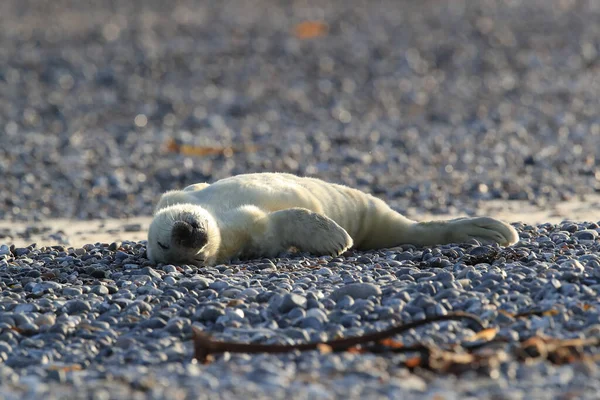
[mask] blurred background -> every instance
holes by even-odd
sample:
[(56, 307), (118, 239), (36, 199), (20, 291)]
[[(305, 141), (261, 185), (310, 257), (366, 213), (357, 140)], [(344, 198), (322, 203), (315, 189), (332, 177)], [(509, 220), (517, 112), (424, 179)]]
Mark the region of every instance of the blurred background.
[(279, 1), (39, 0), (3, 0), (0, 4), (0, 220), (35, 220), (60, 217), (81, 219), (149, 215), (161, 191), (247, 172), (279, 171), (312, 176), (357, 187), (381, 197), (412, 217), (424, 213), (476, 213), (483, 201), (494, 199), (526, 200), (543, 205), (600, 192), (600, 119), (598, 115), (600, 86), (600, 2), (568, 0)]

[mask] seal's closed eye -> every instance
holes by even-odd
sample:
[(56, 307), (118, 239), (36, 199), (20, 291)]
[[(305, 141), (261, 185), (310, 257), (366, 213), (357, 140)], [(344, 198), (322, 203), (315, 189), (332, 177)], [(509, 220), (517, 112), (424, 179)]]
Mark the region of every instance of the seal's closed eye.
[(158, 246), (162, 248), (164, 250), (169, 250), (170, 247), (163, 244), (157, 241)]

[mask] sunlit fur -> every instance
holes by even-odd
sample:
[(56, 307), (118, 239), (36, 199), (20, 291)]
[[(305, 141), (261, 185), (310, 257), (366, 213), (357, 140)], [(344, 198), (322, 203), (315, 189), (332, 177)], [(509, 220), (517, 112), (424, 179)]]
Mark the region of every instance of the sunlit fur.
[[(190, 207), (190, 204), (175, 204), (161, 209), (156, 212), (153, 220), (149, 228), (148, 238), (147, 255), (150, 260), (156, 263), (160, 262), (164, 263), (169, 262), (185, 264), (205, 265), (214, 263), (220, 244), (220, 237), (219, 230), (215, 221), (211, 214), (201, 207), (197, 206)], [(171, 240), (171, 233), (173, 225), (177, 221), (183, 221), (191, 223), (194, 221), (198, 223), (206, 230), (208, 237), (208, 241), (206, 245), (199, 249), (190, 249), (178, 246)], [(157, 243), (167, 244), (170, 248), (169, 250), (163, 250)]]
[[(147, 252), (149, 259), (157, 263), (169, 263), (207, 265), (225, 262), (234, 258), (273, 257), (293, 247), (316, 255), (339, 255), (351, 247), (359, 249), (376, 249), (408, 244), (423, 246), (465, 242), (473, 238), (483, 243), (513, 244), (518, 241), (518, 234), (512, 226), (490, 217), (466, 218), (444, 221), (416, 222), (405, 217), (390, 208), (384, 201), (366, 193), (342, 185), (332, 184), (313, 178), (304, 178), (282, 173), (265, 173), (240, 175), (218, 181), (210, 185), (203, 183), (192, 185), (180, 191), (171, 191), (164, 194), (159, 201), (149, 230)], [(207, 231), (208, 241), (201, 249), (182, 249), (173, 239), (172, 228), (176, 221), (195, 222)], [(158, 242), (171, 247), (166, 251), (159, 246)]]

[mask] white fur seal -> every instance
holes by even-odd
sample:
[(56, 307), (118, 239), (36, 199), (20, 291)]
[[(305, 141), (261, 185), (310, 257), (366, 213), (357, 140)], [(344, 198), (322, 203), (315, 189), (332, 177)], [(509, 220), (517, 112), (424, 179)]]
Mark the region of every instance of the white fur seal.
[(182, 190), (165, 192), (159, 200), (148, 234), (147, 255), (152, 262), (209, 265), (225, 262), (233, 258), (273, 257), (292, 248), (318, 255), (339, 255), (351, 247), (363, 250), (393, 247), (404, 244), (423, 246), (465, 242), (472, 238), (484, 243), (498, 243), (504, 247), (518, 242), (518, 232), (510, 225), (489, 217), (463, 218), (445, 221), (415, 222), (391, 209), (385, 202), (373, 196), (355, 189), (313, 178), (300, 177), (283, 173), (258, 173), (240, 175), (220, 180), (212, 184), (201, 183), (189, 186)]

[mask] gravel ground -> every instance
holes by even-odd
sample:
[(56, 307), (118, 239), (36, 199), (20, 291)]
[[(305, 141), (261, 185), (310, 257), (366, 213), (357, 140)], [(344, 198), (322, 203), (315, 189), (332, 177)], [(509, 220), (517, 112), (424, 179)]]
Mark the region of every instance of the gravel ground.
[[(597, 397), (600, 371), (592, 361), (559, 366), (543, 361), (523, 363), (516, 360), (510, 347), (533, 336), (576, 339), (600, 336), (598, 293), (600, 286), (600, 227), (596, 224), (565, 223), (561, 225), (518, 225), (522, 240), (509, 251), (475, 244), (421, 249), (411, 247), (363, 253), (350, 252), (339, 258), (298, 256), (197, 269), (189, 266), (153, 265), (145, 258), (144, 243), (126, 242), (66, 249), (61, 247), (30, 248), (0, 247), (0, 361), (0, 380), (5, 398), (107, 398), (111, 397), (226, 398), (370, 398), (390, 396), (396, 398), (550, 398), (552, 394), (575, 397)], [(196, 326), (222, 340), (285, 344), (347, 337), (454, 311), (466, 311), (478, 315), (490, 326), (498, 328), (497, 338), (510, 342), (493, 350), (504, 355), (497, 363), (458, 376), (417, 370), (412, 373), (402, 365), (411, 355), (389, 355), (309, 352), (280, 355), (240, 355), (227, 353), (206, 366), (192, 362), (191, 326)], [(442, 322), (407, 332), (400, 338), (405, 344), (424, 343), (447, 345), (467, 340), (475, 333), (463, 322)], [(522, 319), (514, 316), (531, 310), (547, 312)], [(600, 354), (593, 347), (589, 355)]]
[[(411, 217), (426, 213), (477, 214), (486, 200), (526, 200), (543, 206), (600, 192), (598, 93), (600, 89), (600, 4), (594, 0), (422, 1), (215, 2), (114, 0), (110, 2), (3, 0), (0, 8), (0, 220), (36, 223), (52, 218), (102, 219), (150, 215), (156, 196), (165, 190), (251, 171), (285, 171), (343, 183), (377, 194)], [(515, 359), (510, 346), (535, 334), (567, 338), (599, 337), (600, 244), (598, 218), (585, 223), (517, 225), (523, 240), (510, 253), (478, 244), (346, 254), (336, 259), (299, 256), (198, 269), (186, 266), (148, 265), (143, 242), (119, 242), (63, 248), (59, 231), (53, 248), (0, 246), (0, 397), (8, 398), (324, 398), (510, 398), (597, 397), (600, 373), (594, 361), (558, 366), (545, 361), (522, 363)], [(271, 343), (299, 342), (360, 334), (403, 322), (458, 310), (471, 311), (499, 330), (507, 357), (487, 371), (456, 376), (403, 368), (406, 355), (304, 353), (277, 356), (225, 354), (206, 366), (192, 362), (191, 325), (196, 325), (222, 339)], [(464, 322), (432, 324), (397, 338), (407, 343), (422, 341), (442, 344), (463, 341), (474, 333)], [(324, 20), (328, 25), (328, 35), (302, 40), (294, 36), (295, 26), (305, 20)], [(554, 310), (524, 319), (512, 316), (532, 309)], [(192, 148), (196, 155), (174, 152), (171, 142)]]

